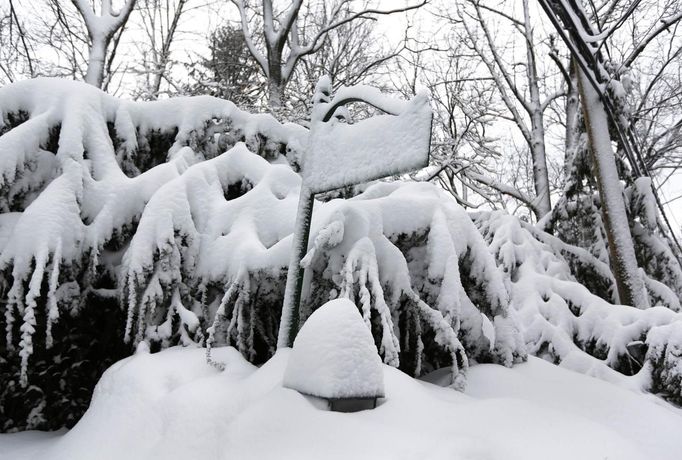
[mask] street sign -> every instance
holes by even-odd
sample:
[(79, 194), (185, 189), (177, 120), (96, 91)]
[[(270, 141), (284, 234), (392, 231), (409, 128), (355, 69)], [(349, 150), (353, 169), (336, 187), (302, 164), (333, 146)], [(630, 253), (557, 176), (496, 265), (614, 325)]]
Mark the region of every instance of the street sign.
[[(317, 83), (311, 117), (311, 127), (308, 145), (301, 169), (303, 180), (300, 193), (278, 340), (278, 348), (292, 346), (298, 329), (300, 303), (304, 271), (301, 262), (307, 251), (315, 194), (395, 175), (403, 174), (428, 166), (430, 145), (432, 114), (427, 95), (419, 94), (407, 102), (387, 96), (375, 88), (362, 85), (341, 88), (331, 99), (331, 81), (325, 76)], [(355, 123), (344, 122), (343, 110), (345, 105), (352, 102), (362, 102), (381, 110), (387, 114), (374, 116)]]
[[(401, 108), (400, 113), (379, 115), (351, 124), (338, 121), (332, 117), (329, 121), (312, 119), (307, 155), (302, 168), (303, 182), (314, 194), (414, 171), (428, 165), (432, 114), (427, 96), (422, 94), (403, 104), (391, 104), (391, 108)], [(324, 105), (326, 110), (336, 110), (337, 105), (333, 101)], [(364, 86), (359, 94), (369, 95), (369, 91)]]

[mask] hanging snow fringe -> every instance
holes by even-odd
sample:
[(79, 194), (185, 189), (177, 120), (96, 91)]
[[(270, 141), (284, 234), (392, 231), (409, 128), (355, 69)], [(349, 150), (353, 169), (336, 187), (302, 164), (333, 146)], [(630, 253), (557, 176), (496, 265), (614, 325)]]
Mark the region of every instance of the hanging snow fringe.
[[(216, 155), (242, 140), (261, 156), (274, 159), (283, 155), (298, 156), (305, 129), (295, 125), (281, 125), (268, 115), (253, 115), (240, 111), (230, 102), (208, 97), (186, 98), (155, 102), (129, 102), (116, 99), (89, 85), (65, 80), (41, 78), (0, 87), (0, 212), (1, 245), (0, 264), (3, 285), (8, 287), (4, 315), (7, 347), (12, 350), (16, 332), (20, 334), (21, 384), (27, 385), (27, 365), (33, 352), (38, 310), (45, 311), (45, 346), (53, 346), (53, 325), (61, 316), (60, 309), (73, 307), (79, 297), (72, 287), (81, 285), (83, 292), (96, 293), (98, 283), (105, 285), (116, 282), (115, 275), (122, 256), (147, 203), (162, 185), (185, 172), (191, 165)], [(181, 342), (186, 343), (202, 339), (198, 322), (180, 300), (180, 294), (172, 296), (158, 290), (168, 284), (166, 269), (159, 269), (145, 287), (145, 294), (138, 304), (140, 310), (131, 309), (125, 335), (139, 340), (147, 334), (170, 344), (172, 318), (179, 317)], [(145, 330), (147, 318), (158, 320), (156, 306), (162, 300), (166, 308), (172, 300), (173, 315), (164, 327)], [(170, 246), (164, 260), (171, 271), (180, 259)], [(131, 330), (135, 314), (142, 318), (135, 331)], [(127, 288), (137, 289), (134, 279), (126, 279)]]
[[(302, 321), (329, 298), (342, 297), (353, 299), (374, 336), (383, 361), (418, 376), (443, 366), (453, 366), (453, 385), (461, 387), (469, 359), (511, 365), (525, 357), (519, 333), (507, 311), (507, 295), (502, 276), (479, 233), (461, 208), (445, 199), (441, 192), (431, 185), (379, 185), (350, 201), (337, 200), (317, 204), (309, 253), (302, 262), (308, 269), (304, 284)], [(156, 322), (151, 312), (162, 311), (157, 318), (167, 318), (169, 292), (178, 285), (187, 303), (198, 305), (194, 312), (207, 329), (207, 355), (209, 363), (221, 367), (211, 359), (210, 349), (220, 342), (233, 345), (252, 362), (262, 362), (274, 353), (300, 178), (288, 166), (272, 165), (240, 144), (224, 154), (193, 166), (181, 176), (165, 184), (145, 207), (137, 230), (123, 258), (124, 302), (128, 308), (128, 339), (137, 341), (155, 338), (142, 333)], [(465, 272), (471, 285), (465, 288), (459, 280), (460, 271)], [(137, 335), (133, 337), (133, 322), (137, 321)]]

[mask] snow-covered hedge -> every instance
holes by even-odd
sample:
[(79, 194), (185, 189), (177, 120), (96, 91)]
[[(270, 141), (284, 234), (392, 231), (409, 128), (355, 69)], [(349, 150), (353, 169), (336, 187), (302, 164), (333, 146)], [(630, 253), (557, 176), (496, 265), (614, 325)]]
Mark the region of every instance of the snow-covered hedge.
[[(56, 427), (68, 419), (56, 417), (49, 425), (42, 413), (58, 407), (72, 419), (87, 406), (93, 380), (121, 351), (123, 341), (133, 344), (146, 340), (154, 349), (178, 343), (207, 346), (231, 344), (253, 363), (265, 362), (275, 351), (294, 222), (301, 179), (294, 169), (302, 160), (309, 132), (299, 125), (281, 124), (268, 115), (245, 114), (229, 102), (208, 97), (184, 98), (155, 102), (130, 102), (116, 99), (84, 84), (61, 80), (37, 79), (0, 88), (0, 281), (4, 287), (3, 322), (6, 333), (0, 356), (11, 372), (2, 372), (0, 408), (26, 406), (0, 429)], [(479, 214), (474, 219), (441, 190), (430, 183), (377, 183), (353, 198), (315, 202), (303, 295), (302, 321), (331, 298), (350, 298), (358, 307), (384, 362), (417, 376), (447, 365), (453, 368), (452, 386), (461, 386), (469, 363), (492, 362), (509, 366), (525, 358), (527, 351), (609, 377), (638, 373), (638, 386), (666, 392), (680, 401), (680, 314), (663, 307), (642, 311), (609, 304), (577, 282), (571, 268), (578, 262), (591, 268), (607, 289), (613, 280), (608, 265), (583, 251), (504, 214)], [(63, 397), (73, 387), (85, 389), (76, 397)], [(88, 367), (87, 377), (73, 377)], [(60, 374), (58, 384), (48, 376)]]
[[(431, 184), (397, 184), (379, 184), (353, 199), (316, 203), (311, 234), (311, 249), (304, 261), (308, 268), (305, 282), (303, 319), (329, 299), (339, 296), (356, 300), (368, 326), (373, 330), (384, 361), (417, 375), (453, 362), (460, 368), (466, 368), (467, 354), (477, 360), (511, 364), (523, 356), (517, 330), (507, 311), (508, 301), (501, 274), (484, 242), (465, 212)], [(209, 330), (210, 340), (233, 344), (250, 360), (260, 363), (274, 353), (288, 256), (301, 178), (287, 166), (268, 163), (239, 144), (225, 154), (190, 168), (186, 173), (164, 185), (146, 206), (135, 234), (123, 258), (120, 286), (128, 313), (127, 337), (138, 341), (146, 338), (171, 343), (179, 336), (185, 343), (204, 339), (200, 323), (217, 319)]]
[[(153, 345), (230, 343), (252, 362), (263, 362), (274, 353), (300, 178), (290, 165), (300, 162), (308, 131), (299, 125), (281, 125), (268, 115), (248, 115), (226, 101), (205, 97), (136, 103), (119, 100), (81, 83), (40, 78), (0, 89), (2, 132), (0, 139), (0, 172), (3, 194), (1, 273), (7, 300), (4, 311), (7, 356), (14, 348), (20, 359), (20, 384), (31, 385), (29, 376), (37, 339), (41, 353), (50, 353), (54, 324), (71, 321), (92, 304), (118, 299), (127, 316), (122, 337), (131, 342), (150, 341)], [(354, 199), (316, 203), (304, 296), (304, 318), (330, 298), (345, 297), (355, 300), (385, 362), (415, 375), (454, 364), (453, 384), (460, 385), (469, 360), (510, 364), (525, 357), (519, 332), (510, 315), (502, 274), (466, 213), (430, 184), (379, 184)]]
[[(4, 291), (3, 320), (6, 337), (0, 350), (0, 365), (9, 370), (2, 372), (0, 404), (20, 407), (23, 398), (27, 407), (46, 407), (64, 399), (73, 401), (62, 413), (74, 413), (73, 405), (88, 407), (89, 394), (100, 373), (114, 360), (121, 358), (118, 314), (111, 304), (117, 297), (117, 276), (121, 258), (136, 229), (142, 210), (161, 185), (182, 174), (193, 164), (212, 157), (241, 142), (262, 157), (273, 159), (287, 156), (296, 162), (307, 131), (298, 125), (280, 125), (269, 115), (253, 115), (240, 111), (232, 103), (208, 97), (182, 98), (166, 101), (137, 103), (119, 100), (83, 83), (53, 79), (35, 79), (0, 88), (0, 280)], [(35, 425), (24, 420), (11, 421), (0, 429)], [(62, 379), (45, 383), (44, 373), (65, 374)], [(73, 341), (70, 346), (58, 342), (51, 347), (55, 330), (59, 341)], [(90, 310), (94, 304), (101, 308), (96, 315)], [(14, 374), (19, 359), (21, 376)], [(64, 396), (71, 389), (79, 395)], [(28, 361), (42, 365), (32, 369)], [(60, 328), (54, 323), (64, 320)], [(42, 420), (33, 414), (31, 420)], [(34, 354), (37, 345), (40, 357)]]
[(682, 313), (662, 305), (643, 310), (609, 303), (593, 293), (576, 281), (565, 255), (580, 260), (580, 265), (592, 267), (591, 272), (607, 278), (611, 276), (607, 265), (590, 255), (587, 251), (567, 245), (556, 238), (502, 212), (493, 212), (477, 216), (476, 222), (498, 262), (505, 272), (512, 300), (529, 353), (583, 373), (609, 380), (621, 380), (631, 387), (659, 392), (678, 403), (682, 400)]

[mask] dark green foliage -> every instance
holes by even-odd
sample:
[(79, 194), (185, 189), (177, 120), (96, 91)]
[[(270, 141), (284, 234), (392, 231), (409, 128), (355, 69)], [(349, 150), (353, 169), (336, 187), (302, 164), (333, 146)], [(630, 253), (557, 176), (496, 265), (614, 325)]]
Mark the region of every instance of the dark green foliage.
[(226, 25), (213, 32), (209, 38), (209, 56), (192, 65), (188, 74), (193, 78), (194, 83), (186, 88), (186, 93), (193, 95), (209, 95), (232, 101), (240, 107), (249, 108), (256, 106), (263, 93), (264, 84), (261, 80), (260, 71), (257, 64), (247, 49), (241, 29)]
[[(105, 370), (114, 363), (130, 354), (130, 346), (124, 344), (122, 339), (125, 320), (123, 313), (115, 302), (91, 295), (86, 308), (81, 308), (77, 315), (66, 315), (53, 325), (54, 345), (49, 349), (45, 349), (45, 330), (40, 328), (34, 336), (34, 351), (29, 369), (29, 386), (23, 389), (19, 383), (19, 358), (17, 352), (8, 350), (5, 340), (0, 341), (0, 432), (22, 431), (31, 429), (42, 430), (54, 430), (75, 425), (90, 404), (93, 388)], [(0, 320), (0, 326), (5, 330), (4, 315)], [(37, 314), (44, 316), (44, 308), (39, 308)], [(39, 324), (45, 324), (44, 318), (39, 318)], [(15, 337), (18, 332), (18, 324), (15, 323)]]

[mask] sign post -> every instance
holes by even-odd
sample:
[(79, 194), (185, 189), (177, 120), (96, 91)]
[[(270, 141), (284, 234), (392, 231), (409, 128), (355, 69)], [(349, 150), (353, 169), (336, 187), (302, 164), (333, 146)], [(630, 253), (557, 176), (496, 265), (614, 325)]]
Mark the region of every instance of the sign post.
[[(328, 77), (323, 77), (317, 84), (314, 99), (309, 140), (301, 170), (303, 181), (300, 192), (278, 340), (278, 348), (291, 347), (299, 328), (300, 308), (304, 271), (301, 262), (307, 251), (315, 194), (417, 170), (428, 165), (431, 136), (432, 115), (427, 96), (420, 93), (409, 101), (399, 100), (382, 94), (378, 89), (362, 85), (341, 88), (332, 99), (331, 94), (331, 82)], [(352, 102), (363, 102), (386, 113), (351, 124), (342, 122), (345, 105)]]

